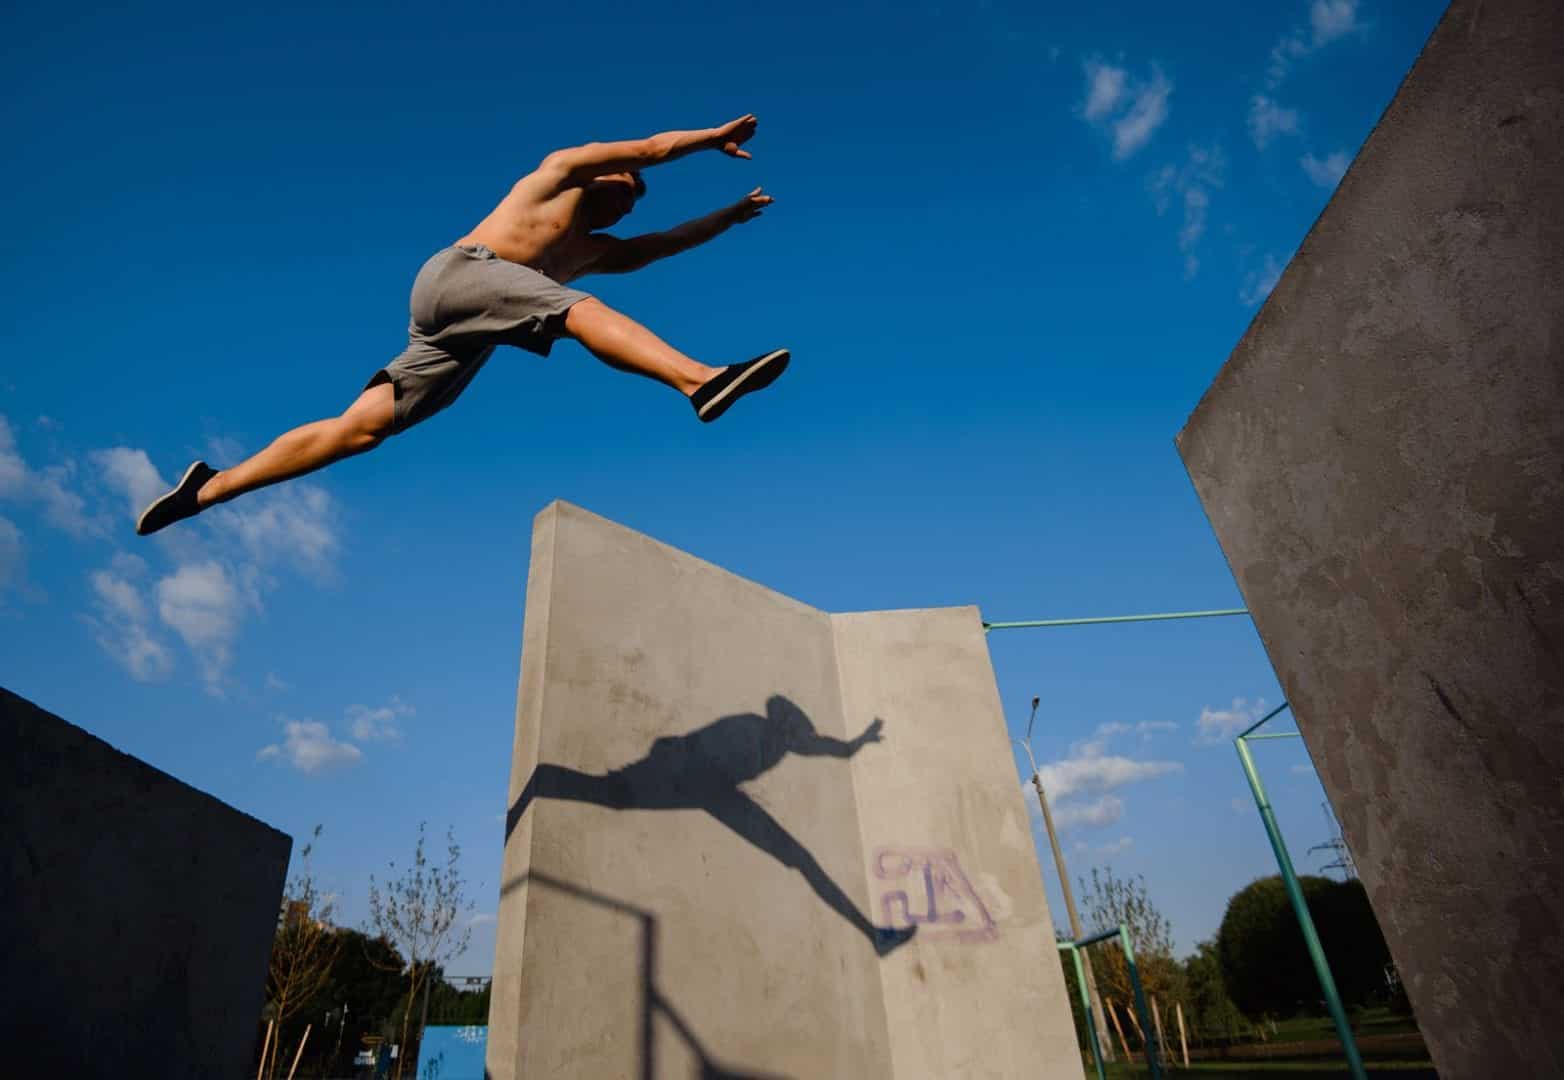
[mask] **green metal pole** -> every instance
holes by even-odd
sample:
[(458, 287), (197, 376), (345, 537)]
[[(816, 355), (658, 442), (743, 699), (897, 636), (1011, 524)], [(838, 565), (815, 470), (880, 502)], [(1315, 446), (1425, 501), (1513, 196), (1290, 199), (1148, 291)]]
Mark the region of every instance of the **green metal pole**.
[(1248, 614), (1247, 609), (1224, 609), (1220, 610), (1145, 614), (1105, 617), (1077, 618), (984, 623), (985, 631), (1000, 629), (1041, 628), (1114, 623), (1154, 621), (1244, 615)]
[(1265, 792), (1244, 736), (1235, 738), (1235, 745), (1282, 875), (1284, 883), (1344, 1051), (1349, 1070), (1356, 1080), (1367, 1080), (1363, 1063), (1333, 977), (1271, 806)]
[(1152, 1080), (1161, 1080), (1162, 1075), (1158, 1051), (1155, 1041), (1151, 1038), (1154, 1029), (1139, 976), (1133, 948), (1127, 926), (1121, 922), (1118, 931), (1135, 997), (1135, 1002), (1140, 1021), (1146, 1059)]
[(1059, 943), (1059, 948), (1070, 953), (1077, 977), (1078, 990), (1089, 1034), (1089, 1039), (1098, 1080), (1106, 1080), (1105, 1070), (1098, 1038), (1098, 1034), (1091, 1006), (1091, 1000), (1087, 988), (1083, 963), (1079, 951), (1073, 944)]

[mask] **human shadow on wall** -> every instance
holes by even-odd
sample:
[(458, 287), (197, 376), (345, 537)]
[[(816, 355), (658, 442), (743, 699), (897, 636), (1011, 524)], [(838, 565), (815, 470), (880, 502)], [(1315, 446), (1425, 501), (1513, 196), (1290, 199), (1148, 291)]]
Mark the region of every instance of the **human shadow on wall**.
[(876, 928), (805, 847), (739, 786), (778, 765), (787, 754), (850, 758), (869, 743), (882, 741), (883, 721), (876, 719), (857, 737), (845, 741), (818, 733), (805, 713), (785, 696), (775, 695), (768, 700), (765, 714), (728, 715), (685, 735), (659, 737), (642, 759), (602, 775), (589, 774), (564, 766), (540, 763), (507, 814), (506, 841), (535, 798), (548, 798), (587, 803), (619, 810), (700, 809), (789, 868), (799, 871), (818, 897), (861, 933), (882, 956), (909, 940), (917, 929)]
[[(691, 1026), (661, 991), (657, 982), (659, 936), (657, 917), (649, 911), (615, 898), (537, 871), (532, 871), (504, 885), (501, 890), (501, 898), (523, 885), (539, 886), (635, 920), (639, 930), (639, 1007), (637, 1011), (637, 1051), (640, 1080), (656, 1080), (657, 1044), (657, 1016), (662, 1016), (698, 1060), (697, 1080), (788, 1080), (781, 1076), (742, 1070), (718, 1061)], [(484, 1080), (493, 1080), (493, 1073), (486, 1067)]]

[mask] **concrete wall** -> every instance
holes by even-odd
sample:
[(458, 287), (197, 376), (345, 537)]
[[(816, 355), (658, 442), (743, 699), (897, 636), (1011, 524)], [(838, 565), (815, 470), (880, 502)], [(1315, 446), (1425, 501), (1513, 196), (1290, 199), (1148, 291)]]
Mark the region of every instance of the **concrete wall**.
[[(1045, 903), (975, 611), (836, 619), (582, 510), (557, 502), (540, 514), (534, 531), (487, 1062), (493, 1080), (533, 1077), (684, 1077), (711, 1068), (732, 1076), (845, 1077), (1081, 1076)], [(928, 882), (945, 921), (916, 927), (909, 917), (928, 918)], [(889, 805), (911, 781), (919, 804), (898, 810)]]
[(27, 1066), (15, 1075), (72, 1077), (141, 1076), (232, 1079), (243, 1074), (255, 1052), (267, 962), (291, 846), (289, 837), (160, 772), (10, 692), (0, 689), (0, 953), (0, 1050), (8, 1067)]
[(1564, 834), (1564, 322), (1564, 9), (1554, 0), (1457, 0), (1451, 7), (1337, 192), (1181, 434), (1177, 444), (1252, 613), (1333, 804), (1443, 1077), (1564, 1075)]

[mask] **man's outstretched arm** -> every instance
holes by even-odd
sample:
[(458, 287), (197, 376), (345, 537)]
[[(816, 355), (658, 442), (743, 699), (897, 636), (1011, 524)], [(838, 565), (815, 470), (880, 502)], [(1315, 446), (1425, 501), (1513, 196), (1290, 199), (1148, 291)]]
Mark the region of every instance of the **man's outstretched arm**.
[(593, 234), (594, 258), (586, 273), (625, 273), (640, 269), (652, 262), (690, 249), (711, 240), (736, 224), (744, 223), (760, 215), (764, 207), (772, 203), (774, 199), (757, 188), (738, 202), (665, 231), (623, 239), (606, 234)]
[(696, 130), (668, 131), (642, 139), (610, 142), (595, 142), (554, 152), (545, 157), (537, 172), (559, 188), (585, 184), (599, 176), (662, 164), (701, 150), (718, 149), (735, 158), (749, 158), (750, 154), (739, 147), (756, 133), (757, 119), (752, 115), (746, 115), (719, 127)]

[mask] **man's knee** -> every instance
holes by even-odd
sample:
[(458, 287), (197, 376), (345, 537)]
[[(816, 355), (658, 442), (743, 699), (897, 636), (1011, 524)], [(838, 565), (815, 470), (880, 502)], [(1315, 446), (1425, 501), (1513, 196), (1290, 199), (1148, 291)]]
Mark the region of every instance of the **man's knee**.
[(614, 314), (611, 309), (594, 297), (586, 297), (572, 304), (567, 311), (563, 325), (566, 335), (578, 340), (595, 325), (599, 325), (605, 317), (609, 317)]
[(378, 384), (365, 391), (355, 403), (338, 418), (341, 429), (341, 438), (350, 452), (361, 452), (373, 449), (393, 433), (395, 416), (395, 391), (390, 382)]

